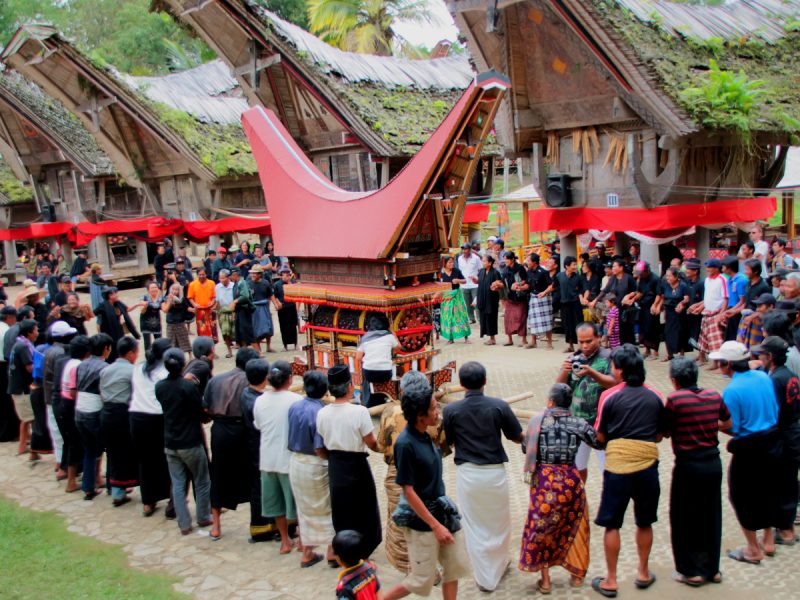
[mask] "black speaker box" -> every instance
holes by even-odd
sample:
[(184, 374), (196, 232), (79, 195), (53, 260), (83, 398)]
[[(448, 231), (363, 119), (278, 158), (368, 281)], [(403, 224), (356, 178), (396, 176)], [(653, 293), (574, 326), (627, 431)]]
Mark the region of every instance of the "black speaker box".
[(545, 198), (545, 202), (548, 207), (559, 208), (571, 206), (571, 177), (567, 174), (551, 174), (547, 176), (547, 184)]

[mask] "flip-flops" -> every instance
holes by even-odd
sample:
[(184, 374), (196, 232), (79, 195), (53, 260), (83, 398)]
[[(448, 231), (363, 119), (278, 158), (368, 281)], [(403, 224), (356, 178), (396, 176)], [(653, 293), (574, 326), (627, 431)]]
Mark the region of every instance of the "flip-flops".
[(728, 550), (726, 554), (730, 558), (739, 562), (755, 565), (760, 565), (762, 560), (758, 559), (752, 559), (747, 557), (744, 552), (744, 549), (740, 548), (735, 550)]
[(678, 573), (673, 573), (673, 579), (677, 582), (684, 584), (691, 587), (700, 587), (706, 583), (705, 579), (701, 577), (686, 577), (685, 575)]
[(596, 577), (592, 580), (591, 585), (592, 589), (603, 596), (607, 598), (617, 598), (618, 590), (611, 590), (602, 588), (601, 585), (606, 579), (603, 577)]
[(655, 583), (656, 579), (655, 573), (649, 572), (649, 580), (642, 580), (637, 578), (634, 583), (635, 583), (636, 588), (642, 590), (647, 589)]
[(544, 580), (541, 579), (537, 580), (536, 587), (538, 592), (543, 595), (547, 595), (551, 594), (551, 589), (550, 587), (546, 587), (543, 585), (543, 581)]
[(315, 553), (311, 559), (307, 561), (301, 561), (300, 565), (302, 569), (303, 568), (308, 568), (322, 561), (325, 557), (321, 554)]

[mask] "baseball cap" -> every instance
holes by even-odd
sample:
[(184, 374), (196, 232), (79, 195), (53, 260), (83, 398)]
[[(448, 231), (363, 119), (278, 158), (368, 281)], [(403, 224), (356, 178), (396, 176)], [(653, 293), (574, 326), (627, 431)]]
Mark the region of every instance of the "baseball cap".
[(773, 306), (777, 304), (776, 298), (770, 293), (763, 293), (754, 300), (754, 304), (758, 306), (759, 305), (769, 304)]
[(185, 264), (186, 260), (182, 257), (178, 257), (175, 262), (177, 266), (177, 264)]
[(769, 353), (775, 355), (785, 355), (789, 348), (788, 343), (782, 338), (778, 336), (768, 336), (758, 345), (751, 348), (751, 353), (755, 355), (763, 353)]
[(59, 338), (68, 336), (77, 333), (77, 329), (71, 326), (64, 321), (59, 320), (52, 323), (49, 329), (51, 335), (55, 338)]
[(721, 269), (722, 265), (721, 261), (719, 259), (713, 258), (706, 261), (705, 266), (710, 268), (714, 268)]
[(690, 258), (686, 260), (684, 264), (686, 269), (699, 270), (701, 266), (699, 259), (694, 258)]
[(227, 249), (225, 247), (221, 246), (217, 249), (218, 254), (219, 253), (227, 253)]
[(62, 275), (60, 279), (61, 283), (71, 283), (72, 281), (70, 276), (68, 275)]
[(735, 362), (750, 359), (750, 353), (745, 345), (736, 341), (726, 341), (721, 346), (718, 351), (709, 352), (708, 358), (711, 360), (722, 360), (728, 362)]

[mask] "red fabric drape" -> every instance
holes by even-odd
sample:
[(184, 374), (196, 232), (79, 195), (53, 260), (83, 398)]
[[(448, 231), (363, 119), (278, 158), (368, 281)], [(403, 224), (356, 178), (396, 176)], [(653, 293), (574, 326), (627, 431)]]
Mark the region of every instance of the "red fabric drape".
[(487, 204), (468, 204), (465, 208), (463, 220), (463, 224), (478, 223), (487, 221), (490, 213), (490, 206)]
[(658, 232), (695, 226), (725, 224), (733, 222), (750, 222), (771, 217), (776, 212), (776, 199), (772, 197), (762, 197), (664, 206), (651, 209), (639, 208), (540, 208), (529, 211), (530, 231), (598, 229), (616, 231)]

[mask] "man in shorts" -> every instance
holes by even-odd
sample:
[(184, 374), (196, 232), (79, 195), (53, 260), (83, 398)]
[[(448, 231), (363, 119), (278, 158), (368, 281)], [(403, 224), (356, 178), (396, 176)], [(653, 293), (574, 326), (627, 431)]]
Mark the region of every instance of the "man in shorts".
[(605, 528), (604, 545), (607, 567), (607, 576), (593, 579), (592, 588), (605, 597), (614, 598), (617, 594), (617, 567), (620, 549), (620, 531), (629, 502), (633, 500), (639, 563), (635, 586), (644, 590), (655, 582), (655, 575), (649, 571), (649, 557), (653, 541), (652, 524), (657, 521), (657, 512), (660, 493), (657, 442), (662, 438), (664, 407), (664, 399), (658, 392), (645, 385), (644, 360), (634, 345), (625, 344), (611, 352), (612, 373), (624, 383), (604, 394), (595, 426), (598, 441), (606, 445), (606, 458), (601, 499), (595, 524)]

